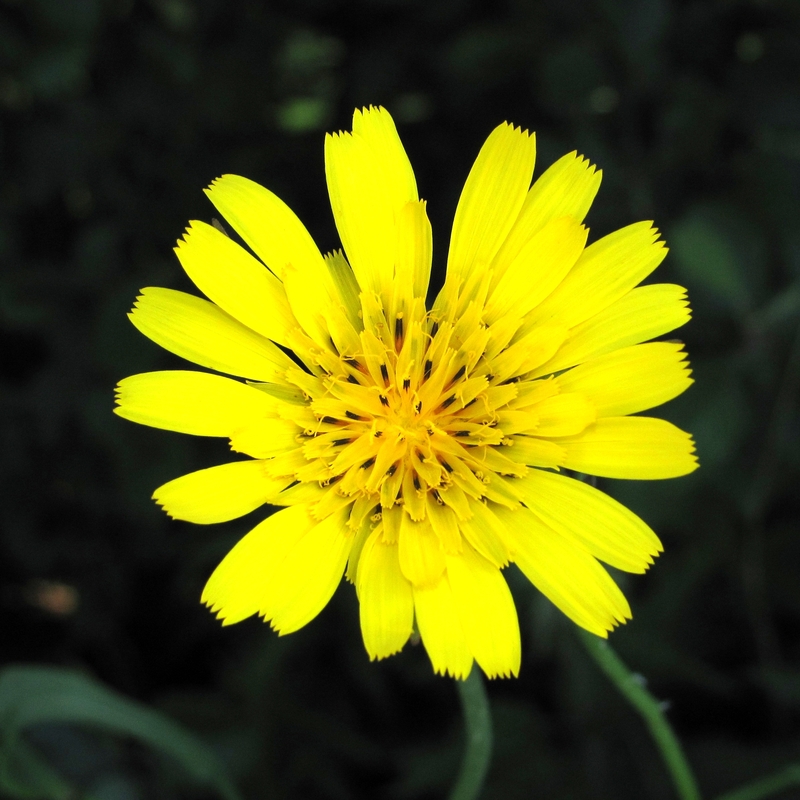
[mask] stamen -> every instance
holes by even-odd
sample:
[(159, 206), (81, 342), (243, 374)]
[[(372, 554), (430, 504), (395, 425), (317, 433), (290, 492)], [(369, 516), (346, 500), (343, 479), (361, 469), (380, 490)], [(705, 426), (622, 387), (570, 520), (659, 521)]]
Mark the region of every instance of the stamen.
[(389, 379), (387, 364), (381, 362), (380, 366), (380, 370), (384, 383), (388, 383)]
[(381, 403), (384, 407), (388, 407), (389, 405), (389, 401), (387, 397), (385, 395), (381, 394), (379, 397)]
[(454, 469), (449, 463), (441, 459), (441, 463), (444, 468), (448, 473), (453, 473)]
[(433, 365), (433, 362), (430, 360), (426, 360), (424, 367), (424, 380), (428, 380), (430, 377)]
[(337, 439), (332, 442), (333, 446), (338, 446), (352, 443), (355, 440), (351, 438), (340, 438), (342, 439)]
[(435, 321), (432, 326), (431, 328), (430, 335), (432, 339), (435, 337), (439, 329), (439, 322)]
[(398, 312), (395, 323), (395, 331), (394, 333), (396, 342), (398, 345), (402, 342), (403, 336), (403, 312)]
[(329, 416), (323, 416), (320, 421), (322, 423), (331, 424), (335, 424), (339, 422), (339, 420)]
[(352, 384), (359, 384), (359, 381), (352, 375), (348, 375), (347, 377), (347, 381)]
[(372, 466), (375, 462), (377, 457), (373, 456), (361, 465), (361, 469), (365, 470)]
[(344, 362), (350, 366), (357, 369), (361, 369), (360, 363), (357, 359), (353, 358), (344, 358)]
[(403, 383), (403, 390), (408, 391), (410, 387), (410, 378), (404, 378)]
[(421, 491), (421, 485), (419, 479), (419, 478), (416, 473), (413, 476), (412, 481), (414, 486), (417, 491)]
[(358, 415), (348, 410), (349, 411), (345, 411), (345, 416), (349, 418), (350, 419), (357, 421), (363, 421), (365, 418)]
[(389, 468), (386, 473), (386, 475), (390, 477), (394, 475), (397, 469), (397, 463), (393, 463)]
[(446, 409), (456, 401), (455, 395), (453, 395), (443, 401), (440, 407), (442, 410)]

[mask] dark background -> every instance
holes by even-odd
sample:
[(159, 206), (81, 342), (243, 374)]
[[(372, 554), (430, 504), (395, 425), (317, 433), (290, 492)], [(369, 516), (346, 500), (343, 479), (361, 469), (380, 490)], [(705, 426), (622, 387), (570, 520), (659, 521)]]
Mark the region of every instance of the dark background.
[[(421, 646), (376, 665), (363, 652), (353, 588), (344, 583), (325, 612), (302, 631), (281, 640), (258, 620), (223, 629), (197, 601), (206, 578), (229, 547), (264, 515), (207, 528), (169, 521), (149, 498), (154, 488), (175, 476), (225, 460), (226, 444), (137, 427), (111, 414), (113, 384), (128, 374), (182, 364), (137, 333), (124, 317), (140, 287), (189, 288), (171, 249), (189, 219), (213, 216), (201, 189), (220, 173), (241, 173), (271, 188), (297, 211), (324, 251), (338, 246), (324, 184), (323, 133), (348, 126), (354, 106), (381, 103), (393, 112), (434, 225), (435, 280), (440, 282), (453, 210), (468, 169), (489, 130), (505, 119), (538, 131), (537, 175), (557, 157), (576, 148), (604, 169), (603, 186), (588, 219), (594, 238), (638, 219), (655, 219), (672, 251), (654, 278), (687, 286), (696, 315), (683, 331), (698, 382), (662, 413), (696, 435), (702, 468), (690, 477), (655, 483), (602, 482), (602, 487), (640, 513), (662, 535), (666, 551), (647, 576), (619, 576), (634, 608), (634, 620), (612, 636), (613, 646), (670, 706), (669, 713), (708, 797), (800, 759), (800, 443), (797, 409), (800, 370), (800, 3), (787, 0), (633, 1), (242, 0), (0, 0), (0, 438), (0, 577), (0, 660), (78, 668), (126, 695), (179, 721), (216, 749), (246, 798), (438, 798), (454, 780), (463, 741), (457, 694), (450, 680), (434, 676)], [(498, 742), (485, 798), (664, 800), (675, 796), (645, 728), (585, 654), (571, 626), (514, 571), (508, 570), (522, 622), (523, 664), (520, 678), (489, 685)], [(210, 797), (150, 750), (127, 739), (62, 725), (38, 727), (32, 738), (76, 791), (100, 800)]]

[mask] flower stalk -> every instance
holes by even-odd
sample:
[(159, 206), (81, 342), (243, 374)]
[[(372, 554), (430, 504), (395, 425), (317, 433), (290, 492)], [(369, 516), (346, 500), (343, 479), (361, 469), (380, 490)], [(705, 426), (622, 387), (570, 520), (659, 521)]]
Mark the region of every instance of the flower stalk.
[(493, 731), (490, 707), (483, 679), (479, 670), (473, 668), (468, 677), (462, 681), (456, 681), (464, 717), (466, 742), (459, 776), (449, 796), (449, 800), (475, 800), (480, 796), (490, 764), (493, 746)]
[(578, 635), (588, 652), (600, 668), (645, 722), (668, 770), (678, 797), (682, 800), (702, 800), (695, 776), (677, 737), (665, 716), (662, 704), (649, 692), (635, 673), (631, 672), (606, 641), (581, 629), (577, 629)]

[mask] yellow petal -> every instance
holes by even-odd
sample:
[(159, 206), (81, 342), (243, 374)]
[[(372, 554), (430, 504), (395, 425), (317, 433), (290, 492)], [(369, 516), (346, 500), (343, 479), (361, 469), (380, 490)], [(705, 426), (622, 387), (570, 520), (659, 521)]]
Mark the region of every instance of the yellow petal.
[(258, 257), (265, 264), (281, 279), (287, 264), (291, 264), (309, 280), (328, 281), (327, 273), (321, 253), (303, 224), (286, 204), (266, 188), (244, 177), (228, 174), (216, 179), (205, 192), (209, 199)]
[(545, 437), (555, 437), (575, 435), (584, 429), (596, 419), (596, 413), (594, 407), (585, 395), (576, 392), (560, 394), (543, 400), (532, 408), (532, 412), (538, 416), (539, 423), (535, 434)]
[(280, 403), (266, 393), (228, 378), (206, 373), (187, 371), (161, 371), (134, 375), (120, 381), (116, 389), (118, 406), (113, 410), (121, 417), (150, 426), (194, 435), (227, 437), (235, 430), (249, 424), (258, 418), (275, 414)]
[(249, 513), (265, 503), (269, 502), (290, 483), (290, 479), (274, 479), (267, 476), (263, 461), (249, 460), (216, 466), (191, 473), (168, 482), (154, 491), (153, 498), (171, 517), (199, 524), (208, 524), (232, 520)]
[(515, 435), (513, 439), (512, 447), (509, 453), (509, 457), (518, 462), (532, 466), (551, 468), (556, 468), (563, 465), (565, 456), (564, 448), (559, 444), (549, 440), (523, 435)]
[(419, 201), (408, 203), (401, 209), (397, 218), (397, 235), (396, 282), (399, 288), (410, 287), (413, 297), (425, 298), (428, 290), (432, 257), (432, 234), (431, 225), (426, 212), (426, 201)]
[(435, 672), (439, 674), (448, 674), (457, 679), (465, 679), (471, 672), (473, 657), (466, 638), (449, 581), (445, 573), (435, 585), (423, 587), (417, 586), (413, 587), (413, 591), (416, 619), (422, 641), (428, 654)]
[(578, 223), (583, 221), (599, 188), (602, 174), (586, 159), (574, 152), (564, 156), (548, 168), (534, 183), (528, 192), (516, 222), (492, 263), (494, 285), (530, 239), (552, 220), (566, 216), (574, 218)]
[(572, 327), (596, 314), (626, 294), (636, 286), (660, 264), (667, 252), (664, 242), (658, 239), (659, 233), (650, 222), (639, 222), (616, 231), (595, 242), (587, 248), (568, 275), (558, 287), (531, 315), (531, 322), (552, 320)]
[(400, 526), (399, 545), (399, 563), (404, 576), (414, 585), (431, 585), (437, 582), (445, 569), (445, 556), (439, 540), (427, 519), (416, 522), (411, 519), (407, 513), (403, 513)]
[(518, 255), (510, 264), (487, 301), (484, 318), (490, 324), (505, 316), (520, 318), (527, 314), (545, 299), (562, 281), (581, 255), (588, 235), (588, 230), (572, 217), (561, 217), (550, 222), (523, 247)]
[(288, 303), (283, 285), (274, 275), (234, 241), (210, 225), (199, 221), (192, 221), (183, 239), (178, 241), (175, 251), (185, 271), (198, 288), (220, 308), (251, 329), (281, 344), (288, 344), (290, 331), (298, 325)]
[(341, 580), (353, 540), (346, 527), (347, 509), (328, 516), (306, 533), (288, 553), (275, 580), (271, 607), (265, 607), (265, 618), (271, 620), (272, 627), (282, 635), (296, 631), (316, 617), (329, 601)]
[(309, 514), (306, 506), (301, 505), (280, 510), (263, 521), (240, 540), (217, 567), (206, 584), (201, 599), (226, 624), (233, 624), (257, 613), (263, 613), (265, 608), (271, 604), (270, 600), (276, 581), (287, 555), (296, 545), (317, 523)]
[(468, 543), (481, 555), (494, 566), (499, 569), (507, 565), (510, 559), (510, 555), (505, 536), (505, 529), (491, 509), (479, 501), (471, 501), (470, 506), (473, 512), (472, 518), (459, 523), (460, 530)]
[(268, 382), (282, 381), (286, 369), (295, 366), (293, 361), (269, 340), (250, 329), (208, 301), (182, 292), (156, 287), (143, 288), (129, 317), (138, 330), (164, 348), (199, 365), (230, 374)]
[(635, 417), (608, 417), (600, 419), (577, 437), (559, 440), (566, 452), (564, 466), (573, 470), (602, 477), (646, 480), (677, 477), (693, 472), (698, 466), (694, 445), (691, 436), (663, 419)]
[(404, 576), (400, 568), (397, 546), (383, 543), (380, 531), (376, 529), (365, 544), (360, 557), (357, 578), (361, 628), (365, 647), (372, 660), (385, 658), (401, 650), (412, 633), (414, 608), (411, 584)]
[(596, 488), (577, 480), (541, 470), (532, 470), (517, 482), (526, 506), (545, 523), (563, 536), (579, 544), (594, 556), (619, 569), (637, 573), (646, 571), (656, 555), (662, 551), (661, 543), (649, 526), (631, 511)]
[(631, 618), (630, 608), (624, 596), (606, 571), (587, 550), (571, 539), (563, 536), (542, 522), (537, 516), (526, 509), (505, 514), (516, 537), (515, 561), (527, 578), (566, 615), (580, 626), (603, 638), (617, 625)]
[(302, 432), (297, 425), (288, 420), (269, 418), (260, 418), (238, 428), (230, 433), (231, 449), (237, 452), (245, 454), (257, 459), (263, 459), (275, 456), (298, 447), (298, 438)]
[(689, 321), (691, 315), (684, 287), (668, 284), (654, 284), (636, 288), (602, 311), (571, 330), (569, 338), (552, 359), (534, 370), (533, 376), (550, 374), (614, 350), (643, 342), (673, 330)]
[(474, 657), (488, 677), (518, 675), (521, 655), (519, 627), (515, 606), (506, 582), (499, 570), (477, 553), (469, 546), (465, 546), (460, 554), (447, 556), (447, 573), (452, 590), (455, 604), (467, 642)]
[(534, 135), (504, 122), (493, 131), (481, 149), (464, 186), (456, 211), (447, 263), (447, 284), (461, 285), (474, 268), (484, 268), (491, 262), (518, 216), (531, 182), (536, 152)]
[(693, 383), (682, 344), (669, 342), (655, 342), (621, 349), (589, 361), (562, 374), (555, 380), (563, 392), (580, 392), (587, 396), (597, 411), (598, 417), (626, 415), (658, 406), (682, 393)]
[(382, 189), (395, 213), (407, 203), (418, 200), (416, 181), (412, 167), (401, 141), (392, 117), (384, 107), (372, 107), (354, 111), (352, 128), (354, 133), (362, 138), (373, 153), (380, 170)]
[(327, 135), (325, 141), (325, 166), (330, 199), (336, 225), (347, 256), (362, 290), (383, 293), (388, 299), (394, 274), (394, 263), (397, 240), (396, 220), (405, 204), (418, 200), (413, 172), (390, 116), (383, 110), (375, 109), (357, 113), (354, 117), (354, 133)]

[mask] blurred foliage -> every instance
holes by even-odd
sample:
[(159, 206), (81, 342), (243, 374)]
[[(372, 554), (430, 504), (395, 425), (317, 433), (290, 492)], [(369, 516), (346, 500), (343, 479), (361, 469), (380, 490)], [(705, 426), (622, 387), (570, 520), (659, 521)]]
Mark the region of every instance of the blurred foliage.
[[(461, 186), (483, 138), (505, 118), (537, 130), (540, 167), (575, 148), (603, 167), (604, 185), (588, 220), (594, 237), (638, 219), (656, 219), (673, 251), (654, 279), (687, 285), (696, 317), (683, 331), (698, 382), (664, 414), (696, 435), (703, 468), (688, 478), (660, 483), (603, 482), (606, 489), (640, 513), (662, 535), (666, 552), (647, 576), (619, 576), (634, 608), (634, 621), (613, 635), (614, 646), (662, 697), (709, 797), (797, 760), (800, 743), (800, 446), (800, 91), (800, 5), (794, 0), (437, 0), (240, 0), (0, 0), (0, 360), (2, 660), (80, 668), (132, 700), (179, 722), (216, 753), (246, 798), (437, 798), (454, 779), (463, 735), (455, 688), (432, 673), (422, 648), (411, 646), (387, 663), (369, 663), (362, 647), (352, 586), (343, 585), (319, 620), (284, 640), (256, 620), (223, 630), (197, 602), (204, 581), (222, 555), (260, 516), (208, 529), (170, 522), (149, 499), (152, 489), (172, 477), (225, 459), (225, 445), (136, 427), (110, 414), (112, 387), (124, 375), (178, 364), (138, 334), (124, 318), (139, 288), (148, 285), (190, 288), (170, 250), (189, 218), (212, 217), (201, 189), (222, 172), (242, 173), (270, 187), (297, 211), (324, 250), (338, 246), (324, 188), (322, 133), (347, 126), (355, 105), (383, 103), (398, 121), (435, 229), (435, 280), (441, 280), (449, 226)], [(485, 797), (614, 800), (668, 800), (673, 790), (640, 721), (590, 662), (567, 622), (513, 570), (508, 570), (524, 630), (521, 678), (490, 685), (497, 746)], [(43, 717), (21, 740), (32, 759), (58, 770), (49, 776), (99, 800), (208, 797), (210, 793), (168, 773), (141, 743)]]

